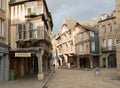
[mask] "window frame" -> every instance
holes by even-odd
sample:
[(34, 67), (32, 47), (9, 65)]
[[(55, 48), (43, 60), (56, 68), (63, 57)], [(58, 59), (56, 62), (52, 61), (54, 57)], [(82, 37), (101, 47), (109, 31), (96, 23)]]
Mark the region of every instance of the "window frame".
[(0, 36), (3, 36), (4, 34), (4, 26), (5, 28), (4, 23), (4, 19), (0, 19)]
[(108, 24), (109, 28), (109, 32), (112, 32), (112, 23)]
[(104, 25), (103, 27), (102, 25), (103, 33), (106, 33), (106, 26)]
[(95, 51), (96, 43), (97, 42), (93, 41), (91, 43), (91, 51), (94, 52)]
[(5, 10), (5, 0), (0, 0), (0, 9)]
[(86, 52), (86, 43), (81, 43), (80, 46), (80, 52)]
[(107, 44), (106, 46), (106, 40), (104, 38), (102, 41), (102, 47), (105, 48), (106, 48)]
[(95, 37), (95, 33), (92, 31), (90, 31), (90, 37)]
[(80, 33), (80, 38), (83, 39), (84, 39), (84, 33)]

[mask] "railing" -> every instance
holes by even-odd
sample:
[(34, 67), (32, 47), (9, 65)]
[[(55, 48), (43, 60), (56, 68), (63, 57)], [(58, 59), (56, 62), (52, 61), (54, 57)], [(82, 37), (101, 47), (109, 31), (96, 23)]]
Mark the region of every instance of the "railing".
[(109, 46), (107, 47), (103, 47), (102, 46), (101, 51), (105, 52), (110, 51), (116, 51), (116, 47), (114, 46)]
[[(25, 36), (22, 34), (24, 34), (23, 30), (22, 32), (17, 32), (16, 34), (17, 38), (16, 36), (16, 41), (22, 40), (27, 41), (25, 40), (35, 39), (42, 40), (43, 39), (47, 39), (46, 35), (47, 37), (47, 35), (44, 34), (44, 29), (36, 29), (38, 30), (33, 30), (25, 31), (26, 35), (25, 34), (26, 38), (22, 37)], [(35, 37), (34, 31), (35, 32), (36, 31), (37, 32)], [(19, 38), (19, 34), (21, 34), (21, 38)]]

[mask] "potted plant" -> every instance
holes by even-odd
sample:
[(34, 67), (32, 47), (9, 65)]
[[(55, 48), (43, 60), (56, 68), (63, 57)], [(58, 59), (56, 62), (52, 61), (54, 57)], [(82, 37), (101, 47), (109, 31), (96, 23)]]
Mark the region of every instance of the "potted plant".
[(35, 17), (37, 14), (34, 12), (30, 13), (31, 18), (32, 17)]
[(34, 44), (38, 42), (38, 39), (31, 39), (32, 44)]
[(20, 46), (24, 46), (25, 42), (26, 41), (20, 40), (18, 42), (19, 47)]

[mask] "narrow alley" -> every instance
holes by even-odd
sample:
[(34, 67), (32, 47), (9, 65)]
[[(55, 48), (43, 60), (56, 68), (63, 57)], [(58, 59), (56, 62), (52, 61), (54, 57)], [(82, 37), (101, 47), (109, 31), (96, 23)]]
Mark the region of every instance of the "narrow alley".
[(54, 74), (51, 80), (50, 80), (46, 86), (48, 87), (46, 88), (120, 88), (120, 80), (118, 80), (116, 75), (115, 72), (116, 74), (116, 69), (101, 69), (101, 73), (100, 76), (95, 77), (94, 70), (90, 71), (82, 70), (72, 70), (60, 69), (56, 69), (56, 71), (55, 76)]

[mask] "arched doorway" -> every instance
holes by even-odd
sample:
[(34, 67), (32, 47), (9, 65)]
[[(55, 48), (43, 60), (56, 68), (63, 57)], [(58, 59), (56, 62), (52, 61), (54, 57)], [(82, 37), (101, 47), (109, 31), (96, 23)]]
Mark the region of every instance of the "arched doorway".
[(113, 68), (111, 67), (116, 67), (116, 54), (112, 54), (108, 56), (108, 67)]

